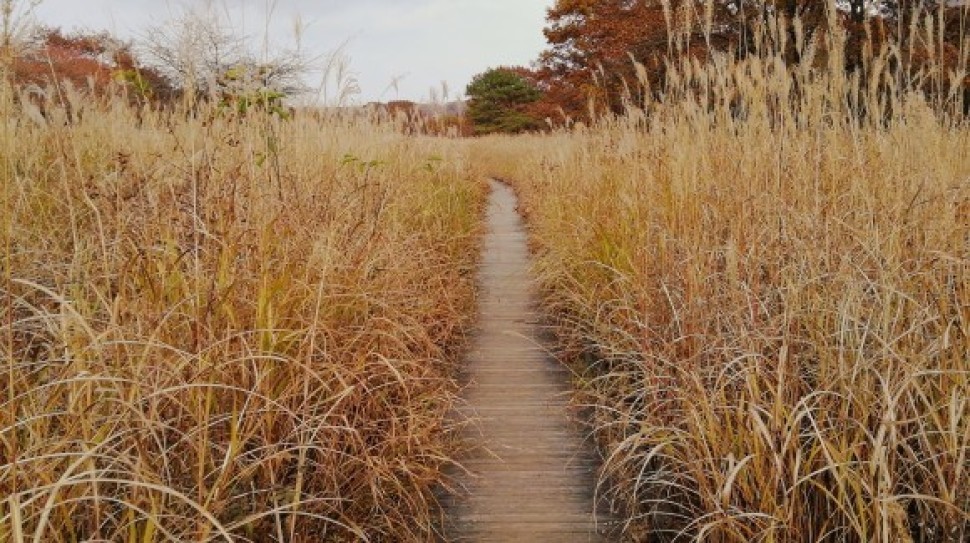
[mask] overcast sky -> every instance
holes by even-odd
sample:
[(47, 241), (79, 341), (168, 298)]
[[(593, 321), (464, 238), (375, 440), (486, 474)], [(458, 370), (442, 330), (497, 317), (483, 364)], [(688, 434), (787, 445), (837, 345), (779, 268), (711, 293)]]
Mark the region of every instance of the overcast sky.
[[(452, 100), (461, 95), (472, 76), (491, 66), (527, 64), (536, 58), (544, 45), (542, 33), (546, 8), (555, 0), (277, 0), (268, 35), (277, 46), (293, 48), (294, 23), (299, 17), (306, 29), (303, 39), (304, 49), (324, 56), (342, 45), (350, 60), (350, 69), (358, 79), (361, 92), (358, 101), (406, 99), (421, 101), (429, 98), (431, 88), (440, 89), (443, 81), (447, 83)], [(153, 26), (174, 18), (184, 6), (203, 6), (208, 0), (44, 0), (36, 12), (38, 22), (66, 29), (107, 30), (126, 39), (136, 39)], [(217, 0), (216, 4), (248, 35), (261, 38), (264, 34), (268, 0)], [(388, 86), (396, 79), (400, 79), (396, 91)]]

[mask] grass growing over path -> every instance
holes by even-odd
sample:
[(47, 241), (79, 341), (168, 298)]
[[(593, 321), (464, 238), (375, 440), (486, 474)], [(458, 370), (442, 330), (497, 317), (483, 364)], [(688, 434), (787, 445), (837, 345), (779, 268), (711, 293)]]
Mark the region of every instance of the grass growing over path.
[[(435, 510), (430, 492), (450, 451), (445, 417), (454, 399), (451, 360), (473, 308), (473, 270), (484, 188), (471, 182), (458, 147), (449, 140), (401, 137), (393, 124), (360, 117), (299, 115), (290, 121), (256, 113), (240, 118), (226, 112), (204, 111), (192, 116), (134, 111), (122, 103), (91, 101), (68, 89), (45, 104), (46, 117), (4, 87), (0, 97), (0, 541), (246, 541), (403, 540), (428, 538)], [(72, 121), (61, 101), (84, 114)]]
[(475, 155), (493, 174), (512, 180), (523, 197), (539, 258), (538, 269), (565, 360), (577, 364), (582, 402), (594, 406), (596, 435), (608, 460), (605, 473), (609, 494), (626, 509), (627, 535), (658, 541), (966, 541), (970, 534), (970, 160), (970, 129), (905, 86), (868, 92), (859, 83), (807, 64), (789, 75), (776, 56), (763, 59), (680, 65), (663, 102), (592, 126), (540, 136), (486, 138), (474, 143)]

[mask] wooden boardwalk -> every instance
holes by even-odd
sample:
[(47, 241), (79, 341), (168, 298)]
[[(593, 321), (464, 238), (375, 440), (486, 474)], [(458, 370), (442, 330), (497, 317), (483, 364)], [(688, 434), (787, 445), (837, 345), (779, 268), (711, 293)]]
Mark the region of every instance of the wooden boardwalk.
[(598, 461), (580, 426), (570, 419), (567, 410), (569, 386), (567, 371), (547, 355), (540, 342), (526, 234), (516, 208), (516, 196), (506, 185), (493, 182), (488, 218), (490, 232), (485, 240), (480, 275), (480, 324), (463, 368), (467, 386), (459, 416), (474, 419), (464, 433), (474, 449), (459, 461), (471, 472), (455, 475), (464, 492), (444, 499), (445, 517), (442, 533), (447, 541), (490, 542), (604, 542), (594, 516), (594, 491)]

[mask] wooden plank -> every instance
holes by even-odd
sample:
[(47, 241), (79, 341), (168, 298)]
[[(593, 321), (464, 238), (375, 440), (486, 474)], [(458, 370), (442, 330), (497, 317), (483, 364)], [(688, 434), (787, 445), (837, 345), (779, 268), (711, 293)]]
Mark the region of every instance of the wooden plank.
[(464, 489), (456, 495), (440, 498), (446, 516), (441, 529), (444, 539), (452, 541), (554, 541), (558, 543), (606, 541), (600, 532), (611, 520), (594, 502), (599, 458), (581, 426), (570, 418), (569, 393), (570, 372), (549, 358), (541, 318), (537, 311), (525, 232), (515, 208), (515, 197), (508, 187), (495, 183), (488, 213), (490, 233), (484, 245), (479, 281), (481, 291), (480, 320), (461, 372), (465, 402), (456, 408), (454, 416), (473, 420), (462, 431), (468, 451), (459, 461), (468, 472), (456, 467), (452, 473), (453, 487)]

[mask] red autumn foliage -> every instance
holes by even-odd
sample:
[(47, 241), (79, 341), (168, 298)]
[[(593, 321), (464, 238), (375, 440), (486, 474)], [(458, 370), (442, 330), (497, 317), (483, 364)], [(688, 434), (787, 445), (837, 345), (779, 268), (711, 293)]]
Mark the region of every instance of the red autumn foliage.
[(171, 97), (171, 86), (153, 69), (140, 66), (129, 45), (114, 38), (106, 33), (85, 33), (65, 34), (59, 29), (44, 29), (37, 34), (33, 45), (14, 58), (12, 66), (12, 79), (14, 84), (21, 87), (33, 86), (40, 89), (61, 87), (66, 84), (97, 96), (105, 96), (125, 90), (125, 86), (137, 82), (137, 89), (130, 89), (140, 98), (165, 99)]
[[(534, 70), (527, 70), (528, 76), (545, 93), (543, 99), (531, 106), (537, 115), (561, 120), (565, 116), (580, 121), (604, 112), (621, 112), (629, 105), (643, 105), (662, 92), (668, 67), (689, 56), (705, 63), (715, 52), (741, 57), (769, 52), (780, 54), (790, 66), (801, 62), (796, 36), (801, 35), (803, 44), (813, 37), (823, 50), (829, 28), (827, 2), (816, 0), (762, 0), (758, 1), (716, 0), (710, 4), (688, 0), (559, 0), (548, 10), (545, 34), (549, 45)], [(837, 12), (837, 22), (846, 32), (844, 65), (849, 72), (865, 68), (865, 50), (877, 53), (890, 38), (912, 51), (910, 71), (920, 70), (935, 61), (946, 72), (958, 69), (961, 40), (968, 22), (966, 11), (956, 7), (933, 13), (942, 19), (943, 39), (936, 45), (923, 44), (918, 36), (909, 36), (909, 23), (916, 8), (927, 5), (919, 0), (888, 2), (879, 17), (865, 10), (865, 0), (850, 0), (846, 12)], [(781, 22), (776, 32), (766, 32), (777, 20)], [(825, 60), (827, 52), (822, 50), (815, 61)], [(799, 28), (791, 22), (798, 18)]]
[(100, 36), (83, 36), (68, 37), (56, 29), (46, 31), (40, 36), (36, 45), (14, 59), (13, 72), (15, 82), (20, 85), (35, 85), (42, 88), (52, 84), (61, 84), (66, 81), (78, 88), (90, 88), (103, 91), (112, 83), (114, 67), (109, 64), (110, 59), (106, 58), (107, 52), (107, 41)]
[[(551, 47), (540, 56), (538, 71), (549, 100), (561, 106), (566, 115), (575, 119), (583, 119), (603, 110), (621, 111), (628, 99), (648, 99), (639, 89), (656, 89), (662, 81), (665, 70), (665, 59), (678, 55), (707, 57), (712, 47), (723, 50), (737, 46), (739, 33), (733, 30), (737, 19), (724, 4), (715, 3), (711, 13), (704, 13), (702, 8), (688, 0), (675, 0), (667, 4), (659, 1), (641, 0), (560, 0), (547, 12), (548, 27), (543, 31)], [(634, 60), (642, 65), (646, 71), (638, 71)], [(667, 32), (669, 28), (677, 29), (676, 33)]]

